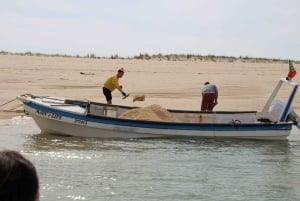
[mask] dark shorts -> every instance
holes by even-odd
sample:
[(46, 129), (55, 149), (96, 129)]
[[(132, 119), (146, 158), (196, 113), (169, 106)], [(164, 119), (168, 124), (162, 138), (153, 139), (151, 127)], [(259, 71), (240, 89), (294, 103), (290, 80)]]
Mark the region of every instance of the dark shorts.
[(107, 88), (103, 87), (103, 93), (105, 96), (107, 101), (111, 101), (112, 100), (112, 96), (111, 91)]

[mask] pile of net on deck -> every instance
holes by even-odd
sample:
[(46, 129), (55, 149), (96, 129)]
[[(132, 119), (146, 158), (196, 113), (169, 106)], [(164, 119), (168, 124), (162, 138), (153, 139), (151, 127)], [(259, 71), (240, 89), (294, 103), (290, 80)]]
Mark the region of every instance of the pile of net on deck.
[(142, 108), (133, 109), (126, 112), (121, 115), (120, 118), (130, 119), (137, 120), (159, 121), (164, 122), (178, 122), (175, 116), (174, 116), (167, 110), (156, 104), (152, 105)]

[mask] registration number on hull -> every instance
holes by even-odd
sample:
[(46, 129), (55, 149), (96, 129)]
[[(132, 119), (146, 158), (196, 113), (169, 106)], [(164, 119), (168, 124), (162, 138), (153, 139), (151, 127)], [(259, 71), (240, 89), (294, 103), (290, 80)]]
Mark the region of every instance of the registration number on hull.
[(46, 117), (57, 120), (61, 120), (62, 116), (57, 114), (43, 111), (39, 110), (36, 110), (36, 113), (37, 115)]

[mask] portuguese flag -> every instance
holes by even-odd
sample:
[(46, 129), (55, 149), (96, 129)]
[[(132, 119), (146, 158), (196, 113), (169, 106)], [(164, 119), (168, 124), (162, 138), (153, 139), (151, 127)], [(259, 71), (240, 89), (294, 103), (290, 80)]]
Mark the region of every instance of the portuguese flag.
[(296, 74), (297, 73), (295, 69), (291, 60), (288, 61), (289, 65), (289, 70), (288, 74), (286, 78), (287, 80), (291, 80)]

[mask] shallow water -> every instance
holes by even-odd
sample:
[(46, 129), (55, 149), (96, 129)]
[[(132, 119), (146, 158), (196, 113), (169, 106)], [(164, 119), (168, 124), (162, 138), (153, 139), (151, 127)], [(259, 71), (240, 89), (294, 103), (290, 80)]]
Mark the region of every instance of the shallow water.
[(191, 200), (216, 201), (231, 200), (299, 200), (300, 196), (300, 131), (293, 128), (292, 135), (285, 141), (271, 141), (237, 140), (224, 139), (220, 140), (206, 139), (142, 139), (120, 140), (104, 140), (93, 138), (78, 138), (39, 134), (39, 130), (31, 118), (25, 117), (15, 117), (8, 120), (0, 120), (0, 149), (12, 149), (21, 150), (35, 165), (38, 171), (41, 187), (41, 201), (70, 200), (134, 200), (138, 201), (145, 200), (168, 200), (172, 201)]

